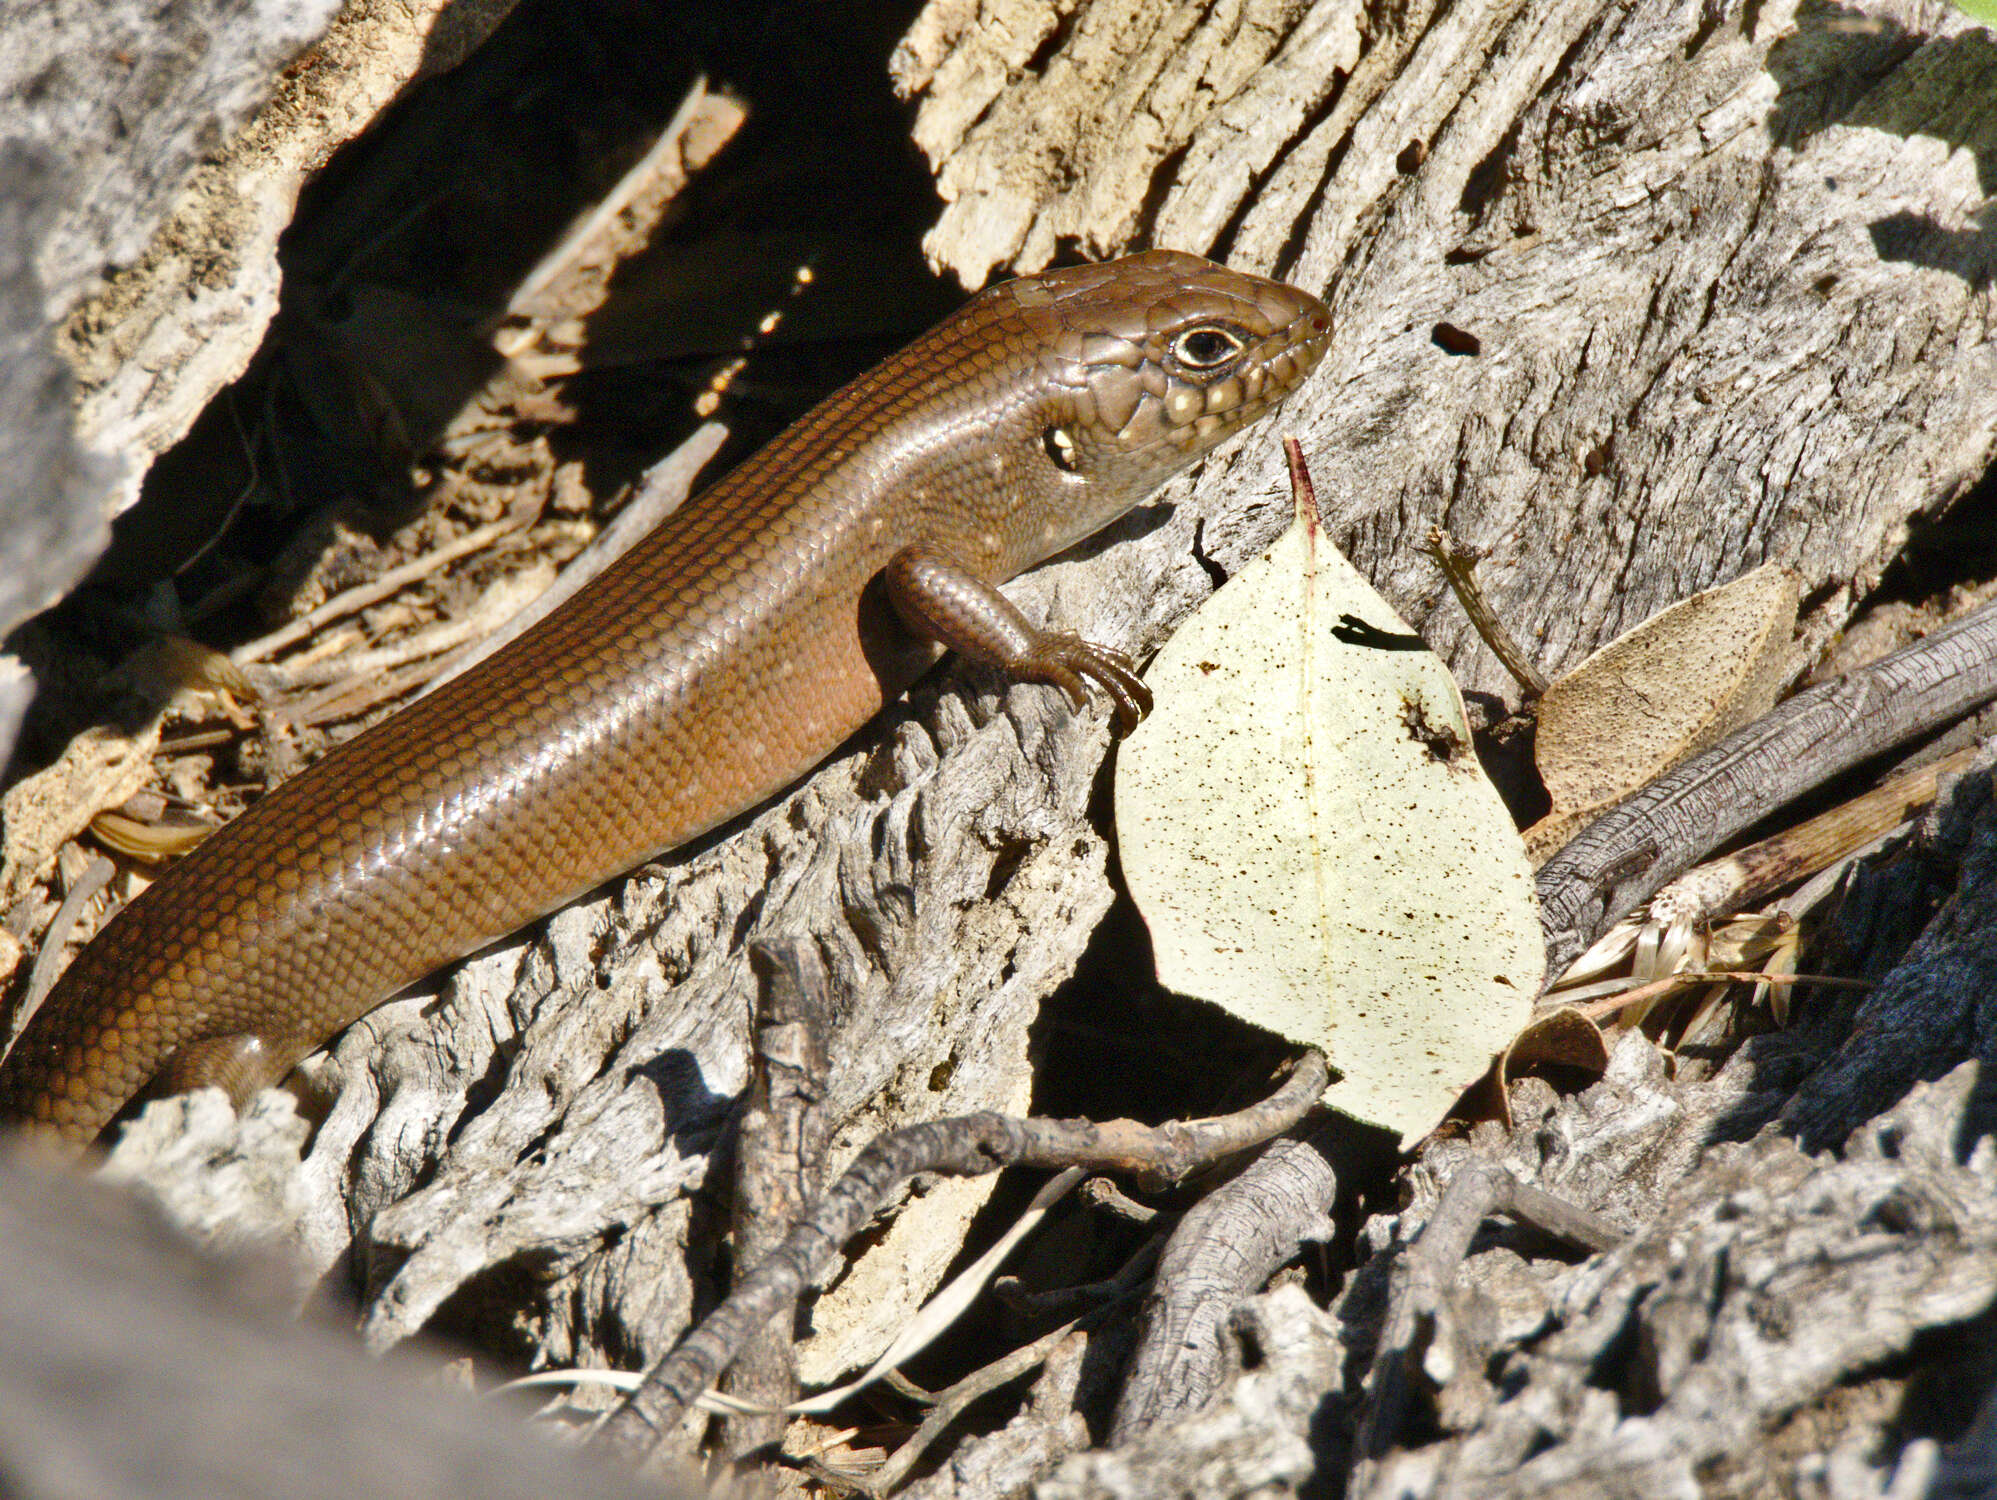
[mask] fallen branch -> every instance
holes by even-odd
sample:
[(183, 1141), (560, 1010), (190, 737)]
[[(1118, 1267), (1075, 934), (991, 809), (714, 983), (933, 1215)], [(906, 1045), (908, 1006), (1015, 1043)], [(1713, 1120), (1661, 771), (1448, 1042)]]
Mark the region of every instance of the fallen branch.
[(1234, 1115), (1149, 1128), (1129, 1119), (1103, 1123), (1010, 1117), (990, 1111), (907, 1127), (876, 1138), (786, 1237), (781, 1247), (741, 1280), (719, 1307), (648, 1373), (641, 1386), (602, 1422), (591, 1438), (634, 1466), (643, 1463), (684, 1410), (724, 1372), (757, 1329), (834, 1270), (843, 1246), (869, 1222), (900, 1186), (924, 1171), (975, 1177), (1013, 1164), (1048, 1169), (1086, 1168), (1132, 1172), (1149, 1185), (1170, 1185), (1234, 1152), (1259, 1144), (1293, 1126), (1317, 1102), (1329, 1080), (1323, 1057), (1307, 1052), (1275, 1095)]
[[(811, 942), (787, 937), (753, 943), (748, 953), (760, 983), (761, 1003), (750, 1103), (739, 1127), (731, 1226), (737, 1266), (755, 1266), (781, 1247), (784, 1226), (798, 1221), (822, 1178), (826, 1133), (820, 1104), (829, 1067), (824, 1039), (832, 1033), (831, 989), (821, 956)], [(780, 1308), (776, 1316), (748, 1339), (730, 1375), (729, 1395), (765, 1409), (728, 1416), (720, 1450), (734, 1463), (781, 1443), (788, 1421), (781, 1410), (797, 1398), (798, 1387), (791, 1314)]]
[(1997, 693), (1997, 606), (1987, 605), (1925, 639), (1845, 676), (1798, 695), (1715, 747), (1673, 769), (1593, 822), (1541, 868), (1537, 881), (1551, 983), (1614, 922), (1734, 834), (1837, 773), (1971, 710)]
[(1339, 1137), (1355, 1127), (1341, 1116), (1319, 1127), (1307, 1139), (1279, 1141), (1232, 1181), (1208, 1195), (1184, 1215), (1162, 1252), (1152, 1291), (1141, 1313), (1138, 1343), (1129, 1362), (1109, 1441), (1116, 1447), (1169, 1416), (1202, 1408), (1216, 1388), (1224, 1370), (1223, 1330), (1236, 1303), (1261, 1289), (1267, 1278), (1311, 1237), (1328, 1234), (1339, 1181), (1333, 1159)]

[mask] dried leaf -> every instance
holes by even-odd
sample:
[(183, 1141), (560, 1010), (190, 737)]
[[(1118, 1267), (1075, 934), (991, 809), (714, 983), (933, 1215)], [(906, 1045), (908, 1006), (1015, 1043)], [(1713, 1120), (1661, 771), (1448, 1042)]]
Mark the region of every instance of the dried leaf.
[(1500, 1062), (1500, 1076), (1507, 1085), (1531, 1067), (1553, 1065), (1579, 1070), (1598, 1078), (1608, 1070), (1609, 1056), (1607, 1043), (1599, 1026), (1585, 1014), (1572, 1007), (1564, 1007), (1536, 1017), (1507, 1047)]
[(1573, 1005), (1539, 1013), (1509, 1044), (1495, 1062), (1473, 1118), (1495, 1118), (1508, 1133), (1515, 1126), (1509, 1098), (1511, 1083), (1534, 1067), (1554, 1066), (1581, 1072), (1594, 1081), (1606, 1073), (1609, 1061), (1608, 1043), (1598, 1024)]
[(1412, 1140), (1427, 1132), (1526, 1021), (1543, 972), (1543, 947), (1531, 880), (1517, 831), (1474, 757), (1459, 695), (1448, 673), (1313, 524), (1301, 523), (1218, 593), (1170, 641), (1147, 675), (1159, 706), (1120, 753), (1115, 794), (1123, 871), (1151, 930), (1160, 982), (1323, 1051), (1341, 1075), (1327, 1102)]
[(1525, 835), (1535, 866), (1551, 856), (1590, 819), (1675, 765), (1768, 711), (1793, 668), (1792, 645), (1799, 596), (1797, 575), (1771, 564), (1675, 604), (1593, 654), (1551, 686), (1538, 703), (1536, 758), (1553, 809)]

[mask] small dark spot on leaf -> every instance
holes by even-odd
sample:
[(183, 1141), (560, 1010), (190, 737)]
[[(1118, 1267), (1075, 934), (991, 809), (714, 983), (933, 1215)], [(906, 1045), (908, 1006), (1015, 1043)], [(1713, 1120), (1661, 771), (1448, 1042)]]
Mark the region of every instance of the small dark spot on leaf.
[(1438, 724), (1430, 720), (1423, 705), (1403, 698), (1402, 721), (1412, 739), (1423, 747), (1434, 760), (1446, 765), (1452, 764), (1467, 748), (1454, 729), (1446, 723)]

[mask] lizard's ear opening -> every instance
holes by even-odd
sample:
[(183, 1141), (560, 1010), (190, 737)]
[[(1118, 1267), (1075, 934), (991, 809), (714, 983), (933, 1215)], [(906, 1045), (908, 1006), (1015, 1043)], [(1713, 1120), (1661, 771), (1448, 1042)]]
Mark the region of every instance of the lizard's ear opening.
[(1061, 470), (1068, 473), (1078, 472), (1078, 462), (1074, 438), (1065, 428), (1057, 425), (1044, 429), (1041, 436), (1043, 446), (1050, 460)]

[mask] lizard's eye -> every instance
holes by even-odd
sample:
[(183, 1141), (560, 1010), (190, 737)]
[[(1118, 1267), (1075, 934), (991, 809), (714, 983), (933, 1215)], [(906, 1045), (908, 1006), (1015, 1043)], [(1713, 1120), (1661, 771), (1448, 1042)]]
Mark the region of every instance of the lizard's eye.
[(1213, 370), (1229, 362), (1246, 348), (1245, 341), (1231, 329), (1216, 325), (1203, 325), (1188, 330), (1174, 338), (1170, 346), (1171, 355), (1176, 362), (1193, 371), (1204, 372)]

